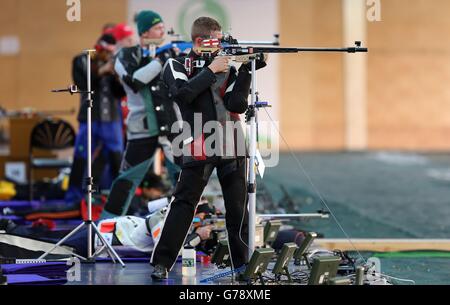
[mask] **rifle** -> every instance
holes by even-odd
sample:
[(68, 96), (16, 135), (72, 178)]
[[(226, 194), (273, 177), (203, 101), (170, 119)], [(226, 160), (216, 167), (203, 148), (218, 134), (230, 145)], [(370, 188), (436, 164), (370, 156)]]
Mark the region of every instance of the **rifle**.
[(194, 49), (201, 54), (204, 60), (210, 60), (216, 56), (230, 56), (233, 61), (245, 63), (249, 61), (253, 58), (262, 59), (263, 54), (278, 53), (289, 53), (312, 52), (342, 52), (351, 53), (368, 52), (368, 49), (361, 47), (361, 41), (355, 41), (355, 45), (351, 47), (326, 47), (322, 48), (318, 47), (276, 47), (244, 46), (241, 42), (241, 44), (231, 36), (227, 36), (221, 40), (217, 39), (206, 39), (202, 41), (202, 45)]
[(284, 220), (305, 219), (328, 219), (329, 217), (329, 212), (323, 211), (318, 211), (315, 213), (310, 213), (288, 214), (260, 214), (256, 217), (258, 217), (262, 220)]

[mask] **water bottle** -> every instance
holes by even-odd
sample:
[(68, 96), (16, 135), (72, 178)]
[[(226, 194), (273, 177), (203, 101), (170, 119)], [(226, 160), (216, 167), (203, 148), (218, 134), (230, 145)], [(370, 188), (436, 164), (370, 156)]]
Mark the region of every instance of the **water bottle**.
[(195, 276), (196, 274), (196, 252), (194, 248), (192, 247), (184, 247), (182, 251), (182, 275), (185, 276)]
[(364, 267), (360, 266), (356, 268), (356, 276), (355, 285), (364, 285)]

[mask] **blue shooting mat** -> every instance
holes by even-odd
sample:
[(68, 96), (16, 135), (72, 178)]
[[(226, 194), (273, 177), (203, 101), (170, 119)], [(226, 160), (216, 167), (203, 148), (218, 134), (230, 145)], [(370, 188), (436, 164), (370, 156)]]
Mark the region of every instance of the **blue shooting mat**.
[(21, 274), (35, 274), (44, 277), (52, 277), (50, 278), (59, 277), (66, 277), (66, 271), (71, 267), (65, 262), (47, 262), (43, 263), (21, 264), (4, 264), (0, 265), (4, 275)]
[[(47, 200), (42, 202), (40, 201), (28, 201), (17, 200), (13, 201), (0, 201), (0, 217), (15, 220), (23, 219), (27, 215), (35, 213), (51, 213), (66, 212), (70, 211), (79, 210), (79, 204), (69, 204), (62, 200)], [(11, 216), (16, 216), (16, 218), (11, 218)]]
[(67, 262), (45, 262), (47, 263), (25, 264), (6, 264), (0, 265), (3, 273), (7, 278), (8, 285), (61, 285), (67, 283), (67, 270), (71, 267), (65, 263)]
[(10, 285), (62, 285), (66, 283), (68, 279), (64, 278), (48, 278), (44, 277), (34, 274), (15, 274), (11, 275), (6, 275), (7, 279), (7, 284)]
[(63, 205), (68, 205), (62, 200), (48, 200), (44, 202), (42, 202), (38, 200), (31, 201), (25, 200), (13, 200), (9, 201), (0, 201), (0, 209), (6, 208), (7, 207), (17, 209), (38, 209), (44, 205), (54, 206)]

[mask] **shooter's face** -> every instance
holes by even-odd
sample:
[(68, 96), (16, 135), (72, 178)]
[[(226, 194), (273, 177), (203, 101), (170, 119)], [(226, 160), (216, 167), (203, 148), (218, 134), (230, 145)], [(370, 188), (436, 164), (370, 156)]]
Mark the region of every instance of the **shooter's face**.
[(163, 22), (159, 23), (150, 28), (147, 32), (144, 32), (141, 36), (142, 38), (147, 39), (161, 39), (164, 37), (165, 33), (165, 27), (163, 23), (161, 23)]
[(162, 190), (158, 188), (153, 188), (144, 188), (142, 189), (144, 197), (149, 200), (154, 200), (162, 197), (164, 193), (163, 190)]
[(206, 39), (216, 39), (221, 40), (223, 37), (223, 33), (220, 31), (213, 31), (208, 38), (197, 37), (194, 42), (194, 46), (197, 47), (201, 47), (202, 45), (202, 41)]
[(124, 48), (130, 47), (134, 46), (135, 42), (133, 37), (132, 36), (128, 36), (130, 37), (127, 37), (119, 41), (118, 42), (119, 45)]
[(107, 61), (112, 57), (113, 54), (114, 53), (105, 49), (104, 49), (99, 52), (98, 53), (98, 58), (101, 60), (106, 62)]

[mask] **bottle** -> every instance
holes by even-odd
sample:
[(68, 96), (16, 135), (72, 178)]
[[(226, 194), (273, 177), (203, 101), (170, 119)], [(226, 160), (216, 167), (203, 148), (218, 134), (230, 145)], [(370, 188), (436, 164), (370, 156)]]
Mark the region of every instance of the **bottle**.
[(356, 276), (355, 285), (364, 285), (364, 267), (360, 266), (356, 268)]
[(182, 275), (185, 276), (195, 276), (196, 274), (196, 252), (194, 248), (188, 246), (182, 249)]

